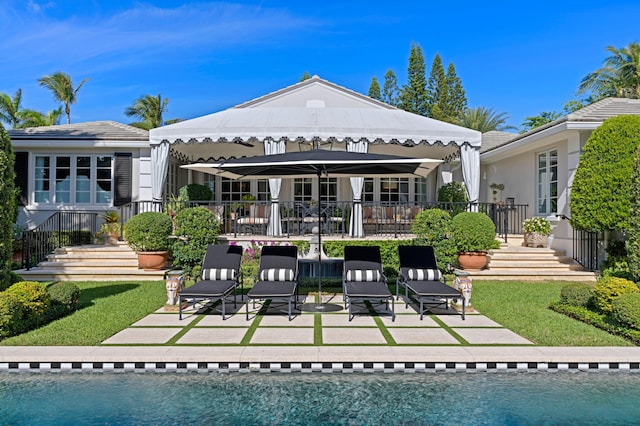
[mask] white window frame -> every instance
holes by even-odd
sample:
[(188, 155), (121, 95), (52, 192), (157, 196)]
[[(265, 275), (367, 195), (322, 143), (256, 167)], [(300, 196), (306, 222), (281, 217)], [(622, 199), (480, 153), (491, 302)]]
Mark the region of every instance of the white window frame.
[[(536, 215), (541, 216), (549, 215), (557, 213), (558, 199), (558, 148), (553, 148), (545, 151), (536, 153), (535, 159), (536, 163), (535, 169), (536, 173), (535, 207)], [(553, 179), (554, 171), (555, 167), (555, 179)], [(554, 191), (555, 186), (555, 195), (551, 195)], [(541, 165), (541, 161), (544, 161), (544, 165)], [(552, 208), (555, 203), (555, 209)], [(544, 209), (540, 207), (544, 205)]]

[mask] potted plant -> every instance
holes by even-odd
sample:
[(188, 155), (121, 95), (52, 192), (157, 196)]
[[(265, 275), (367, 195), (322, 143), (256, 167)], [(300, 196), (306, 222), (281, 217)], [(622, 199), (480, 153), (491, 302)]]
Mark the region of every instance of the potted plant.
[(492, 249), (499, 247), (499, 243), (495, 238), (496, 234), (495, 227), (492, 221), (485, 213), (477, 212), (463, 212), (455, 215), (451, 222), (451, 238), (453, 239), (458, 255), (458, 263), (462, 269), (471, 270), (479, 270), (485, 267), (487, 262), (487, 252)]
[(499, 190), (501, 195), (500, 197), (500, 201), (502, 201), (502, 192), (504, 189), (505, 185), (501, 183), (502, 184), (494, 183), (496, 182), (492, 183), (491, 183), (490, 187), (492, 190), (493, 198), (493, 202), (496, 203), (498, 202), (497, 195)]
[(104, 240), (107, 245), (116, 245), (120, 237), (121, 230), (121, 226), (119, 222), (120, 218), (119, 213), (114, 210), (106, 210), (100, 217), (104, 222), (100, 227), (100, 231), (104, 236)]
[(158, 212), (145, 212), (134, 216), (124, 225), (124, 235), (129, 246), (137, 252), (139, 268), (146, 269), (156, 270), (164, 268), (167, 262), (170, 243), (169, 238), (172, 232), (172, 222), (169, 215)]
[(546, 247), (548, 238), (551, 233), (551, 224), (549, 220), (543, 217), (532, 217), (523, 221), (524, 239), (524, 245), (534, 247)]
[(16, 223), (14, 223), (12, 227), (12, 237), (13, 241), (12, 246), (13, 247), (12, 254), (12, 261), (18, 263), (22, 262), (24, 257), (23, 248), (24, 228)]

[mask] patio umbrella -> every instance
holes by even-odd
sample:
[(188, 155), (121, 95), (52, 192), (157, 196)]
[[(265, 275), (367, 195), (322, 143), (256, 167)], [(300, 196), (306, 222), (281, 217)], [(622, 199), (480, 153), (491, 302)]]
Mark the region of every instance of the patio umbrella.
[[(314, 149), (313, 150), (233, 159), (219, 162), (190, 164), (182, 167), (234, 179), (263, 179), (271, 177), (282, 177), (293, 178), (314, 175), (318, 177), (318, 194), (320, 194), (320, 177), (387, 177), (391, 175), (399, 177), (425, 177), (440, 164), (441, 160), (355, 152)], [(321, 248), (318, 252), (318, 280), (319, 304), (315, 307), (322, 311), (321, 296), (322, 275)], [(320, 220), (322, 208), (322, 200), (318, 201), (318, 220)], [(319, 246), (321, 247), (321, 231), (319, 237)]]

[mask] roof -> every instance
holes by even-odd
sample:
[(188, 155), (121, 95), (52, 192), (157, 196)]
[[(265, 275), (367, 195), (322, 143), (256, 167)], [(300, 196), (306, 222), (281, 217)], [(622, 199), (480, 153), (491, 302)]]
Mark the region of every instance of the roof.
[(519, 134), (516, 133), (494, 130), (490, 131), (482, 134), (482, 145), (480, 151), (481, 153), (491, 149), (492, 148), (502, 145), (511, 140)]
[(149, 131), (113, 121), (96, 121), (90, 122), (28, 128), (24, 129), (13, 129), (8, 131), (11, 138), (15, 140), (101, 140), (142, 141), (148, 141)]
[(365, 140), (372, 143), (427, 144), (444, 146), (468, 144), (474, 146), (481, 146), (481, 132), (403, 111), (315, 76), (309, 79), (220, 112), (154, 129), (149, 132), (151, 145), (156, 145), (166, 141), (173, 143), (250, 141), (266, 139), (296, 141), (320, 140), (325, 141)]
[(594, 128), (598, 126), (606, 119), (622, 115), (640, 115), (640, 99), (616, 98), (611, 97), (603, 99), (551, 122), (545, 124), (522, 134), (516, 135), (511, 139), (500, 144), (490, 147), (484, 147), (485, 141), (483, 134), (483, 147), (482, 152), (485, 153), (501, 147), (503, 147), (528, 137), (564, 123), (575, 122), (585, 122), (594, 123)]

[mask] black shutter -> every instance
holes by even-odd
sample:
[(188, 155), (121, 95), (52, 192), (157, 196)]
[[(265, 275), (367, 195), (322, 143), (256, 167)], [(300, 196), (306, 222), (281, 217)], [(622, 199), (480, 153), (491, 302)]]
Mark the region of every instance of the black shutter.
[(115, 153), (114, 178), (114, 206), (119, 206), (130, 203), (132, 200), (132, 153)]
[(17, 189), (19, 189), (19, 198), (21, 206), (27, 206), (29, 198), (28, 197), (28, 152), (16, 152), (15, 155), (15, 165), (14, 163), (15, 178), (14, 182)]

